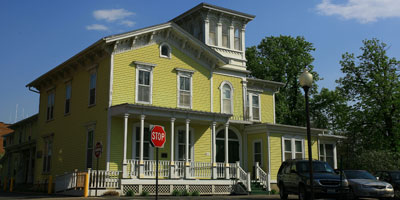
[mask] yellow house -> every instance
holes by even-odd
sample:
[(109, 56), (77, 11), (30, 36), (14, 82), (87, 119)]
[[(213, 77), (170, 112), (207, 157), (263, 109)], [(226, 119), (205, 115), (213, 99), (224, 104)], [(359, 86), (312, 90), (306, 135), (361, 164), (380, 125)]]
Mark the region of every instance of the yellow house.
[[(36, 142), (34, 177), (36, 184), (52, 175), (56, 181), (55, 191), (68, 189), (57, 185), (64, 176), (58, 176), (75, 170), (92, 172), (96, 169), (95, 144), (101, 142), (104, 150), (99, 160), (99, 168), (104, 178), (100, 184), (102, 189), (115, 188), (122, 193), (131, 190), (136, 193), (155, 191), (154, 178), (157, 172), (160, 177), (160, 193), (169, 194), (175, 190), (197, 191), (203, 194), (228, 194), (232, 192), (251, 192), (251, 178), (269, 190), (276, 181), (276, 175), (282, 160), (297, 158), (307, 158), (306, 128), (275, 124), (275, 94), (283, 84), (276, 82), (251, 78), (246, 68), (245, 47), (245, 27), (255, 16), (204, 3), (202, 3), (166, 23), (103, 38), (28, 84), (29, 89), (40, 94), (39, 112), (37, 122), (39, 137)], [(312, 129), (313, 141), (313, 158), (326, 160), (336, 167), (336, 146), (337, 136), (325, 134), (325, 130)], [(155, 149), (150, 145), (150, 125), (162, 125), (167, 133), (165, 146), (159, 152), (159, 172), (155, 171)]]

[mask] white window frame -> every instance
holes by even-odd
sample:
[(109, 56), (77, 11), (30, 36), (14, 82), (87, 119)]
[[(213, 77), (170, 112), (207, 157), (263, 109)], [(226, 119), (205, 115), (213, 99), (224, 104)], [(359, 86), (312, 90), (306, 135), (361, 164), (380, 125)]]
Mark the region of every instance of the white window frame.
[(260, 167), (262, 167), (264, 162), (263, 155), (263, 144), (261, 139), (256, 139), (258, 140), (254, 140), (253, 143), (253, 162), (255, 166), (255, 154), (256, 156), (255, 149), (255, 145), (256, 143), (260, 143), (260, 147), (261, 161), (259, 164)]
[[(139, 149), (140, 147), (140, 139), (138, 142), (136, 139), (136, 134), (139, 134), (139, 139), (140, 137), (140, 123), (134, 123), (132, 127), (133, 127), (132, 134), (132, 159), (136, 159), (136, 146), (134, 145), (138, 145), (135, 143), (139, 143)], [(154, 148), (149, 142), (149, 160), (154, 160)], [(145, 122), (144, 125), (145, 128), (149, 128), (150, 131), (150, 124), (149, 124)], [(139, 128), (139, 132), (136, 132), (136, 129)], [(147, 144), (145, 140), (144, 143), (145, 146)]]
[[(230, 45), (230, 40), (231, 42), (230, 35), (230, 26), (228, 22), (224, 21), (223, 23), (222, 21), (221, 32), (222, 39), (221, 44), (221, 46), (225, 48), (231, 48)], [(223, 36), (224, 38), (224, 26), (226, 26), (227, 30), (227, 39), (226, 43), (227, 42), (226, 46), (223, 45), (224, 40)]]
[[(175, 128), (175, 132), (174, 137), (175, 145), (174, 149), (175, 147), (174, 159), (177, 161), (179, 161), (179, 134), (178, 136), (179, 131), (185, 131), (185, 135), (186, 133), (186, 126), (179, 126)], [(194, 138), (195, 132), (194, 128), (190, 127), (189, 128), (190, 132), (189, 133), (190, 141), (191, 141), (189, 145), (190, 151), (189, 159), (191, 163), (195, 161), (194, 150)]]
[[(52, 163), (51, 163), (54, 158), (54, 140), (53, 136), (48, 136), (43, 138), (44, 142), (44, 149), (42, 165), (42, 173), (50, 173), (52, 168)], [(50, 160), (48, 159), (49, 153), (49, 152), (51, 152), (50, 157), (51, 158)], [(49, 147), (49, 143), (51, 143), (51, 145), (49, 149)], [(46, 158), (46, 159), (44, 158), (45, 156)], [(50, 149), (50, 151), (49, 150)]]
[[(65, 86), (65, 93), (66, 91), (65, 96), (66, 94), (65, 98), (64, 105), (64, 115), (67, 115), (71, 113), (71, 107), (72, 91), (72, 82), (70, 81), (66, 83)], [(69, 99), (69, 108), (68, 112), (65, 112), (66, 111), (67, 99), (68, 101), (67, 97), (67, 90), (68, 86), (70, 88)]]
[[(208, 44), (214, 46), (218, 46), (218, 25), (217, 20), (213, 19), (210, 19), (208, 25), (209, 23), (209, 30), (207, 34), (208, 34), (208, 37), (209, 41), (207, 41)], [(214, 40), (215, 38), (214, 44), (211, 43), (211, 39), (210, 32), (211, 34), (211, 29), (213, 22), (215, 25), (215, 30), (214, 34), (215, 32), (215, 36)]]
[[(233, 37), (234, 42), (233, 40), (234, 47), (233, 48), (234, 50), (238, 50), (240, 51), (242, 50), (241, 43), (241, 30), (239, 26), (238, 25), (234, 26)], [(238, 36), (239, 43), (238, 48), (234, 48), (237, 46), (235, 46), (236, 36), (236, 30), (238, 30), (239, 38)]]
[(234, 112), (234, 88), (232, 84), (228, 81), (223, 81), (220, 85), (219, 90), (220, 88), (220, 111), (221, 113), (225, 113), (224, 111), (223, 96), (223, 88), (225, 85), (226, 83), (231, 89), (231, 106), (230, 104), (231, 109), (231, 113), (226, 113), (228, 114), (233, 114)]
[(94, 144), (95, 138), (95, 131), (93, 127), (91, 127), (86, 130), (86, 140), (85, 157), (85, 167), (87, 167), (88, 163), (88, 156), (87, 152), (89, 148), (88, 145), (89, 136), (89, 132), (93, 131), (93, 134), (92, 139), (93, 137), (92, 146), (92, 162), (91, 164), (93, 168), (94, 166), (93, 167), (94, 156), (94, 152), (95, 148)]
[[(159, 49), (160, 57), (163, 58), (171, 58), (172, 49), (170, 45), (168, 43), (164, 42), (160, 44)], [(167, 56), (163, 55), (162, 54), (162, 48), (163, 46), (167, 46), (168, 48), (168, 54)]]
[[(246, 97), (247, 104), (249, 105), (248, 108), (247, 107), (247, 105), (245, 105), (248, 113), (249, 113), (249, 119), (252, 121), (260, 122), (262, 120), (261, 109), (261, 98), (260, 93), (256, 92), (248, 91)], [(253, 112), (253, 104), (252, 100), (253, 96), (257, 96), (259, 104), (259, 119), (257, 120), (254, 119)], [(247, 98), (248, 96), (248, 100)]]
[[(136, 74), (135, 93), (135, 101), (136, 103), (147, 104), (152, 104), (152, 99), (153, 81), (153, 68), (156, 66), (152, 64), (147, 64), (140, 62), (135, 62), (136, 66)], [(149, 102), (141, 101), (138, 100), (139, 82), (139, 71), (145, 71), (150, 72), (150, 87), (149, 98)]]
[[(183, 69), (179, 68), (175, 68), (175, 69), (177, 73), (177, 107), (182, 108), (187, 108), (192, 109), (193, 101), (193, 78), (192, 78), (195, 71), (191, 70)], [(180, 105), (180, 78), (182, 77), (189, 78), (190, 80), (190, 106), (188, 106)]]
[[(93, 70), (89, 73), (89, 88), (88, 95), (89, 93), (88, 98), (88, 106), (92, 106), (96, 105), (97, 88), (97, 84), (98, 80), (97, 82), (98, 77), (97, 70), (95, 69)], [(90, 97), (91, 83), (91, 78), (94, 73), (95, 77), (95, 82), (94, 91), (95, 89), (94, 96), (94, 101), (91, 105), (90, 101)]]
[[(320, 161), (321, 159), (322, 151), (324, 155), (324, 160), (322, 160), (326, 162), (326, 146), (324, 145), (328, 144), (332, 145), (333, 147), (333, 154), (334, 166), (331, 166), (336, 169), (337, 167), (337, 154), (336, 143), (331, 141), (322, 141), (322, 142), (320, 141), (318, 145), (319, 159)], [(324, 149), (320, 149), (320, 144), (321, 146), (322, 144)]]
[(288, 159), (294, 159), (296, 158), (295, 141), (301, 141), (302, 149), (302, 159), (306, 158), (305, 157), (305, 145), (304, 138), (296, 137), (284, 136), (283, 135), (281, 139), (282, 153), (282, 161), (284, 161), (286, 160), (285, 155), (285, 140), (290, 140), (291, 142), (291, 153), (292, 157)]
[[(241, 145), (247, 145), (246, 139), (245, 141), (242, 141), (242, 135), (241, 135), (239, 130), (233, 126), (229, 126), (229, 130), (233, 131), (236, 135), (238, 139), (229, 139), (229, 136), (228, 138), (228, 142), (231, 141), (238, 141), (239, 143), (239, 160), (242, 165), (244, 164), (244, 161), (243, 156), (245, 157), (248, 155), (243, 155), (243, 146)], [(217, 128), (215, 132), (216, 136), (215, 139), (218, 140), (225, 141), (225, 138), (217, 138), (218, 132), (219, 134), (221, 130), (225, 131), (225, 126), (220, 126), (222, 127)], [(245, 158), (246, 160), (248, 159), (246, 158)], [(216, 140), (215, 143), (216, 145)], [(216, 151), (215, 153), (217, 153)], [(225, 132), (224, 133), (225, 135)], [(246, 151), (247, 153), (247, 150)]]
[[(49, 121), (54, 119), (54, 115), (55, 111), (54, 113), (55, 103), (55, 90), (53, 89), (54, 90), (50, 90), (47, 94), (47, 98), (46, 115), (46, 121)], [(48, 112), (49, 107), (51, 108), (52, 106), (51, 113), (50, 115), (50, 112)], [(51, 102), (50, 103), (49, 99), (52, 96)]]

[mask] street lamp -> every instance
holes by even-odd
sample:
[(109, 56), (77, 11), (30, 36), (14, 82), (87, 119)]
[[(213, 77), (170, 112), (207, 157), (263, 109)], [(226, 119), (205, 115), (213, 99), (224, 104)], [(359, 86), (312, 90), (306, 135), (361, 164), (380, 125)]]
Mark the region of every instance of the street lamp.
[(313, 77), (311, 73), (309, 73), (307, 69), (304, 69), (304, 72), (300, 75), (299, 80), (299, 82), (305, 93), (306, 112), (307, 132), (308, 149), (309, 165), (309, 171), (310, 179), (309, 184), (310, 182), (311, 195), (310, 199), (312, 200), (314, 199), (313, 182), (313, 175), (312, 158), (311, 139), (310, 123), (309, 110), (309, 99), (308, 94), (309, 90), (312, 86), (313, 81)]

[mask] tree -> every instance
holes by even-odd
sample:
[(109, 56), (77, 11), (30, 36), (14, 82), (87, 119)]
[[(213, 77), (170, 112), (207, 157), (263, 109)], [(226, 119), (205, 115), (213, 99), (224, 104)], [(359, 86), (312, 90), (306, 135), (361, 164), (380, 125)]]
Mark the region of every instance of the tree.
[(400, 143), (400, 121), (400, 91), (399, 72), (400, 62), (393, 58), (387, 57), (387, 45), (377, 39), (363, 40), (363, 45), (360, 49), (362, 53), (356, 58), (353, 53), (344, 53), (340, 62), (344, 76), (337, 81), (341, 94), (347, 98), (351, 107), (351, 117), (347, 129), (347, 134), (353, 141), (349, 142), (352, 147), (351, 151), (374, 150), (382, 150), (389, 149), (393, 151), (400, 151), (399, 145)]
[(316, 128), (328, 129), (331, 133), (336, 134), (343, 134), (346, 130), (347, 124), (348, 126), (350, 108), (348, 107), (346, 98), (340, 94), (339, 90), (330, 90), (326, 88), (322, 88), (319, 94), (314, 95), (310, 102), (311, 111), (311, 118), (313, 122), (313, 126)]
[(303, 126), (305, 125), (304, 102), (304, 97), (300, 89), (301, 88), (298, 82), (298, 78), (306, 66), (314, 77), (314, 86), (310, 93), (316, 93), (317, 89), (315, 82), (319, 80), (319, 77), (317, 73), (312, 71), (314, 66), (311, 63), (315, 60), (311, 54), (315, 49), (312, 43), (308, 42), (302, 37), (281, 36), (277, 37), (272, 36), (264, 38), (257, 47), (253, 46), (246, 49), (246, 56), (248, 69), (251, 71), (251, 76), (261, 79), (283, 82), (285, 84), (276, 95), (275, 110), (276, 108), (276, 119), (277, 123)]

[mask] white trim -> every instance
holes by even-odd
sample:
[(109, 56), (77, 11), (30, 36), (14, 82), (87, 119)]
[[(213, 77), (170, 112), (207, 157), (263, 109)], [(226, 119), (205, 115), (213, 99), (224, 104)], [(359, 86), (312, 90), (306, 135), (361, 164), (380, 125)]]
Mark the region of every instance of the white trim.
[(272, 190), (271, 189), (271, 150), (272, 150), (270, 146), (270, 134), (267, 130), (267, 141), (268, 149), (267, 147), (268, 155), (268, 191)]
[(291, 142), (291, 150), (292, 158), (289, 159), (295, 159), (296, 154), (295, 143), (296, 141), (300, 141), (302, 146), (302, 159), (306, 158), (305, 157), (305, 141), (303, 137), (290, 136), (284, 135), (280, 138), (282, 138), (282, 148), (281, 146), (282, 154), (282, 162), (286, 160), (285, 155), (285, 140), (290, 140)]
[[(152, 104), (152, 98), (153, 80), (153, 69), (155, 65), (148, 65), (138, 64), (138, 62), (135, 62), (136, 66), (136, 74), (135, 91), (135, 101), (136, 103), (147, 104)], [(139, 101), (138, 99), (138, 95), (139, 71), (141, 70), (146, 71), (150, 73), (150, 87), (149, 98), (149, 102)]]
[[(242, 78), (246, 77), (246, 73), (245, 72), (243, 76), (240, 76), (236, 75), (220, 72), (218, 72), (214, 71), (213, 73), (218, 75), (229, 76), (229, 77)], [(233, 73), (232, 71), (223, 70), (225, 71)]]
[(261, 139), (255, 139), (257, 140), (253, 140), (253, 148), (252, 146), (253, 152), (253, 166), (255, 166), (255, 143), (260, 143), (261, 163), (260, 161), (259, 165), (262, 169), (264, 163), (263, 154), (263, 143)]
[[(242, 138), (239, 130), (236, 128), (232, 126), (229, 126), (228, 130), (229, 129), (235, 133), (238, 138), (239, 146), (239, 160), (242, 166), (243, 164), (244, 163), (242, 159), (243, 158), (242, 154), (245, 152), (243, 152), (241, 146), (242, 148), (243, 141), (242, 143)], [(225, 135), (225, 124), (221, 126), (216, 129), (216, 141), (217, 139), (218, 141), (217, 136), (220, 131), (223, 131)], [(216, 154), (217, 156), (217, 152), (216, 151)], [(247, 154), (247, 149), (246, 152)], [(217, 148), (215, 149), (217, 150)], [(216, 145), (216, 142), (215, 143)]]
[[(192, 72), (188, 70), (185, 70), (185, 71), (178, 68), (175, 68), (175, 69), (177, 72), (177, 107), (182, 108), (187, 108), (192, 109), (193, 101), (193, 80), (192, 76), (194, 72), (194, 71)], [(190, 82), (190, 105), (189, 107), (187, 106), (180, 105), (180, 78), (182, 77), (189, 78)]]
[(211, 69), (210, 72), (210, 112), (213, 112), (213, 69)]
[(275, 93), (273, 93), (273, 123), (276, 124), (276, 117), (275, 102)]
[[(132, 152), (131, 156), (132, 158), (130, 159), (137, 159), (135, 158), (136, 152), (136, 134), (138, 134), (140, 135), (140, 129), (141, 123), (139, 122), (135, 122), (137, 123), (133, 123), (132, 128), (132, 135), (131, 154)], [(149, 148), (149, 160), (154, 160), (154, 149), (150, 143)], [(146, 122), (144, 122), (144, 128), (149, 128), (150, 130), (150, 124)], [(139, 128), (139, 132), (137, 133), (136, 132), (136, 128)], [(140, 159), (139, 157), (138, 161)], [(139, 144), (140, 146), (140, 141)], [(138, 137), (140, 138), (140, 136)]]
[[(248, 114), (249, 112), (249, 117), (251, 121), (260, 122), (262, 121), (261, 116), (261, 97), (259, 93), (249, 92), (247, 92), (246, 99), (247, 101), (247, 95), (249, 96), (248, 105), (249, 103), (249, 107)], [(258, 111), (259, 109), (259, 119), (257, 120), (253, 119), (254, 115), (253, 117), (253, 100), (252, 102), (253, 96), (257, 96), (258, 100), (259, 107)]]
[[(89, 96), (88, 101), (88, 106), (92, 106), (96, 105), (97, 90), (98, 78), (97, 68), (93, 68), (95, 69), (90, 70), (89, 77), (89, 90), (88, 95), (89, 93), (88, 98)], [(90, 104), (90, 90), (91, 90), (90, 86), (91, 82), (91, 78), (92, 74), (95, 74), (96, 78), (95, 76), (95, 84), (94, 88), (95, 90), (94, 99), (94, 103), (92, 104)]]
[[(172, 55), (172, 50), (171, 46), (167, 43), (166, 42), (162, 42), (159, 46), (159, 54), (161, 58), (167, 58), (171, 59)], [(168, 47), (168, 56), (162, 55), (162, 46), (164, 46), (164, 45)]]
[(221, 83), (219, 88), (220, 90), (220, 111), (221, 113), (225, 113), (223, 107), (224, 107), (223, 102), (223, 88), (225, 84), (228, 84), (231, 90), (230, 94), (231, 100), (230, 98), (231, 102), (230, 108), (231, 106), (231, 112), (226, 114), (233, 114), (234, 112), (234, 108), (233, 104), (234, 98), (234, 88), (232, 84), (228, 81), (222, 81), (222, 83)]
[[(318, 149), (320, 149), (320, 145), (322, 144), (324, 149), (323, 148), (324, 154), (324, 160), (322, 160), (326, 162), (326, 144), (331, 144), (333, 149), (333, 158), (334, 166), (331, 166), (336, 169), (337, 167), (337, 155), (336, 142), (330, 141), (318, 141), (321, 143), (318, 143)], [(321, 160), (321, 150), (319, 150), (318, 155), (318, 160)]]
[(112, 102), (113, 86), (113, 72), (114, 64), (113, 66), (114, 58), (114, 53), (111, 53), (110, 66), (110, 71), (109, 90), (109, 99), (107, 113), (107, 141), (106, 160), (106, 170), (109, 171), (110, 167), (110, 156), (111, 138), (111, 112), (109, 108), (112, 106)]
[(93, 169), (94, 165), (93, 167), (94, 163), (94, 154), (95, 146), (94, 148), (95, 140), (95, 124), (94, 126), (90, 126), (86, 128), (86, 139), (85, 152), (84, 150), (85, 156), (85, 165), (84, 163), (85, 167), (84, 166), (85, 170), (87, 168), (88, 160), (87, 152), (88, 148), (88, 135), (91, 130), (93, 133), (92, 139), (93, 137), (92, 146), (92, 152), (93, 150), (91, 157), (92, 155), (92, 161), (91, 165)]
[[(179, 130), (184, 131), (186, 131), (186, 125), (181, 126), (175, 127), (174, 134), (174, 151), (175, 149), (174, 154), (175, 154), (174, 157), (175, 161), (178, 161), (179, 157), (179, 139), (178, 132)], [(190, 128), (189, 127), (190, 134), (189, 136), (191, 141), (189, 145), (190, 145), (190, 149), (191, 151), (189, 159), (193, 162), (194, 160), (195, 162), (194, 145), (194, 141), (195, 129), (189, 126)], [(185, 132), (185, 136), (186, 136), (186, 132)]]

